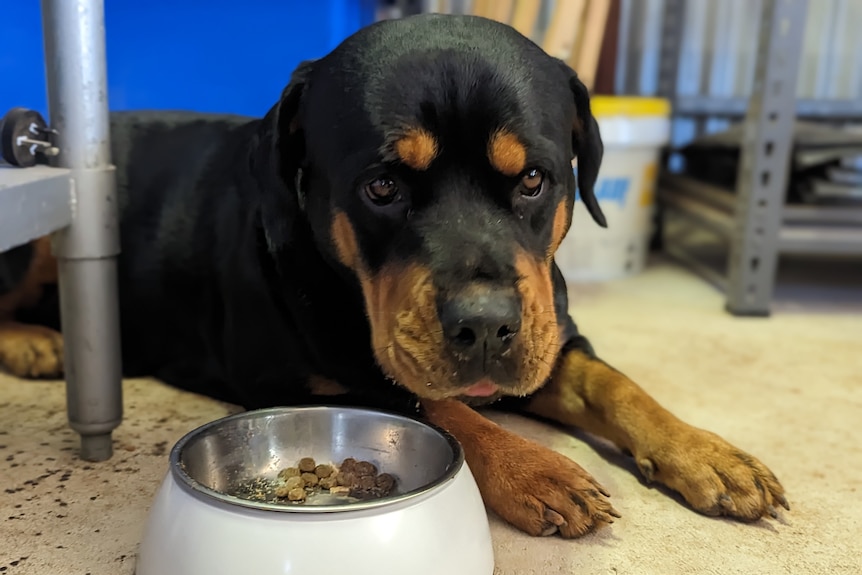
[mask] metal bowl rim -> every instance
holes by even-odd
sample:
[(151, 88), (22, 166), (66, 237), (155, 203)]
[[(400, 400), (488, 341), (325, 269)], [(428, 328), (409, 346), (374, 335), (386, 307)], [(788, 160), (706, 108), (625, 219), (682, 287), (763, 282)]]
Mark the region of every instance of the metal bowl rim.
[[(436, 425), (392, 411), (368, 408), (321, 404), (312, 405), (275, 407), (251, 410), (229, 415), (204, 424), (190, 431), (180, 438), (171, 450), (169, 464), (171, 473), (182, 487), (191, 491), (193, 495), (197, 495), (232, 505), (252, 509), (287, 513), (314, 514), (359, 511), (394, 505), (433, 491), (450, 482), (464, 466), (465, 458), (462, 446), (453, 435)], [(226, 494), (203, 485), (187, 474), (181, 463), (180, 456), (187, 445), (213, 428), (234, 420), (264, 417), (270, 415), (289, 412), (331, 410), (382, 415), (408, 421), (430, 429), (446, 440), (453, 452), (453, 460), (444, 473), (434, 480), (411, 491), (391, 497), (339, 505), (304, 506), (257, 502)]]

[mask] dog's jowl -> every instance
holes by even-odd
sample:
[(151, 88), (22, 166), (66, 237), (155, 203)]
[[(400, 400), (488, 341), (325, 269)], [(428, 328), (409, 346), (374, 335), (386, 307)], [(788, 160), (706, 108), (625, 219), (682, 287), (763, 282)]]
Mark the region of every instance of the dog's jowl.
[[(553, 256), (572, 223), (572, 209), (586, 208), (599, 226), (606, 223), (593, 191), (602, 160), (602, 141), (587, 91), (574, 71), (507, 26), (477, 17), (426, 15), (377, 23), (354, 34), (324, 58), (299, 65), (279, 100), (263, 119), (184, 113), (144, 112), (114, 114), (112, 139), (120, 193), (122, 253), (118, 262), (125, 374), (155, 376), (171, 384), (253, 408), (318, 400), (413, 411), (449, 430), (460, 440), (486, 502), (502, 517), (530, 534), (575, 537), (612, 522), (618, 515), (603, 488), (580, 466), (559, 454), (506, 431), (480, 415), (481, 406), (494, 405), (580, 427), (607, 438), (632, 455), (644, 476), (678, 491), (695, 510), (753, 521), (786, 504), (781, 485), (762, 463), (713, 434), (684, 423), (657, 404), (642, 388), (598, 358), (569, 315), (566, 287)], [(59, 344), (47, 329), (16, 324), (10, 310), (0, 325), (0, 361), (21, 376), (57, 375)], [(39, 274), (44, 258), (20, 275), (30, 288), (15, 291), (14, 313), (49, 318), (31, 296), (48, 276)], [(570, 166), (578, 158), (577, 182)]]

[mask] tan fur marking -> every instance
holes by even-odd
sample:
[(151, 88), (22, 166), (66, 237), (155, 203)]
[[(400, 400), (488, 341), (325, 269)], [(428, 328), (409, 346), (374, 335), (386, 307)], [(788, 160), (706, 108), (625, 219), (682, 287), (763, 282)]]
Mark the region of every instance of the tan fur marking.
[(445, 395), (450, 373), (449, 362), (443, 357), (444, 341), (436, 307), (436, 291), (431, 280), (430, 270), (418, 264), (412, 264), (402, 268), (389, 267), (361, 282), (372, 331), (372, 339), (375, 356), (386, 373), (397, 379), (398, 383), (420, 396), (430, 396), (441, 397)]
[(308, 386), (312, 394), (323, 396), (331, 396), (344, 395), (349, 391), (346, 387), (335, 381), (325, 377), (316, 375), (314, 375), (309, 378)]
[(17, 377), (28, 378), (53, 378), (61, 376), (63, 372), (63, 339), (61, 334), (51, 329), (41, 326), (24, 324), (11, 321), (2, 321), (0, 325), (0, 365)]
[(410, 128), (395, 142), (394, 147), (396, 153), (400, 161), (413, 169), (423, 171), (428, 169), (438, 153), (438, 143), (434, 136), (424, 128)]
[(552, 259), (562, 242), (570, 226), (570, 221), (568, 205), (568, 201), (564, 198), (559, 203), (556, 209), (553, 222), (551, 242), (547, 254), (547, 260)]
[(565, 537), (577, 537), (608, 524), (619, 515), (606, 498), (601, 487), (587, 472), (573, 461), (554, 451), (516, 435), (492, 422), (462, 403), (452, 399), (440, 401), (422, 400), (426, 418), (451, 433), (463, 446), (466, 460), (477, 483), (484, 501), (498, 515), (529, 534), (539, 536), (558, 530)]
[(359, 248), (354, 229), (348, 217), (343, 211), (336, 212), (331, 225), (331, 238), (335, 245), (339, 260), (348, 268), (356, 270), (359, 262)]
[(37, 239), (32, 242), (33, 249), (30, 264), (26, 273), (20, 284), (10, 291), (0, 296), (0, 319), (11, 318), (15, 311), (35, 305), (41, 299), (44, 284), (55, 284), (58, 280), (57, 262), (51, 251), (51, 242), (48, 236)]
[(495, 169), (505, 175), (512, 177), (517, 176), (526, 169), (527, 152), (525, 147), (518, 137), (505, 129), (501, 129), (494, 133), (491, 137), (488, 144), (488, 157), (491, 164)]
[(515, 349), (515, 353), (523, 353), (526, 360), (522, 370), (520, 391), (525, 395), (534, 391), (550, 376), (553, 364), (559, 353), (562, 344), (559, 323), (556, 318), (549, 262), (539, 260), (521, 250), (515, 257), (515, 268), (519, 277), (517, 286), (522, 302), (522, 327), (518, 345)]
[(775, 514), (775, 505), (787, 506), (783, 488), (772, 472), (758, 460), (736, 448), (715, 434), (692, 426), (680, 420), (660, 405), (638, 385), (603, 362), (574, 349), (561, 358), (548, 384), (536, 393), (526, 409), (532, 413), (606, 438), (632, 454), (641, 472), (648, 481), (656, 481), (680, 493), (693, 508), (707, 515), (725, 515), (751, 520)]
[(28, 325), (16, 322), (12, 319), (16, 311), (36, 305), (42, 296), (44, 285), (56, 283), (58, 279), (57, 262), (51, 252), (51, 242), (48, 236), (34, 240), (30, 265), (23, 279), (14, 289), (0, 297), (0, 365), (14, 375), (21, 377), (57, 377), (63, 374), (63, 342), (61, 334), (51, 329), (40, 326)]

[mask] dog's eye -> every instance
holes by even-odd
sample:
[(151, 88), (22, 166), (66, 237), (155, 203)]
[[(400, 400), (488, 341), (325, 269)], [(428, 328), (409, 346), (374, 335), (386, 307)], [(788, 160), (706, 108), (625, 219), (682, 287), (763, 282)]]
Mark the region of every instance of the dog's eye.
[(379, 177), (366, 184), (365, 188), (365, 192), (368, 197), (375, 205), (382, 206), (390, 204), (396, 201), (400, 196), (397, 184), (391, 179), (387, 177)]
[(522, 176), (520, 190), (521, 194), (528, 197), (537, 197), (541, 192), (543, 187), (545, 176), (543, 172), (535, 167), (526, 171)]

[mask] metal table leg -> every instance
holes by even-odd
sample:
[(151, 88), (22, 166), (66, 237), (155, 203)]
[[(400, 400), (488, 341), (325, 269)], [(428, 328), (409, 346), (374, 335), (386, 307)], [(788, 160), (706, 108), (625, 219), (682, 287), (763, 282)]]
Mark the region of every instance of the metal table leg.
[(59, 262), (61, 313), (65, 345), (65, 364), (69, 425), (81, 435), (81, 458), (95, 462), (112, 457), (112, 432), (122, 421), (122, 398), (118, 301), (116, 289), (116, 258), (119, 251), (119, 240), (114, 169), (111, 164), (103, 0), (42, 0), (42, 10), (50, 125), (59, 131), (57, 165), (71, 170), (73, 213), (72, 224), (54, 235), (54, 250)]
[(807, 0), (765, 0), (753, 91), (744, 127), (745, 131), (737, 182), (737, 203), (728, 264), (728, 288), (726, 308), (735, 315), (769, 315), (779, 250), (779, 238), (789, 171), (789, 162), (795, 120), (797, 79), (807, 5)]

